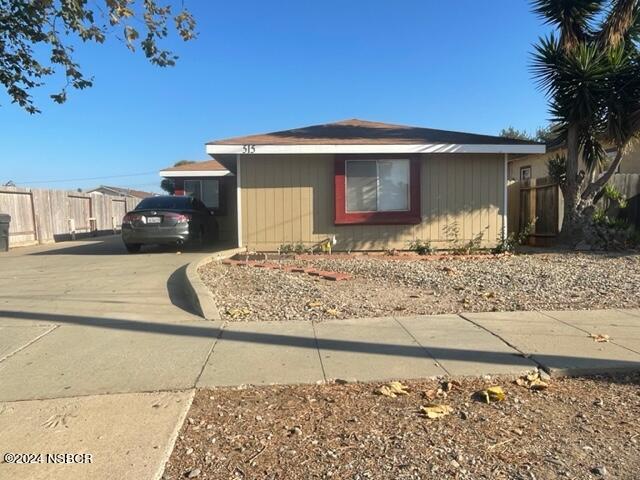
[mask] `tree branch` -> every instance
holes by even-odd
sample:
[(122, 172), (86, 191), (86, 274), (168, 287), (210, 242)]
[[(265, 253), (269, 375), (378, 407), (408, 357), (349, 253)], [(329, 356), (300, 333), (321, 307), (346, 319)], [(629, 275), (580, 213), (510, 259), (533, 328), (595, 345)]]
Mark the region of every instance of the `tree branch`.
[(624, 148), (619, 146), (615, 158), (604, 173), (595, 181), (589, 184), (582, 194), (581, 197), (582, 200), (593, 200), (605, 186), (620, 165), (624, 155)]

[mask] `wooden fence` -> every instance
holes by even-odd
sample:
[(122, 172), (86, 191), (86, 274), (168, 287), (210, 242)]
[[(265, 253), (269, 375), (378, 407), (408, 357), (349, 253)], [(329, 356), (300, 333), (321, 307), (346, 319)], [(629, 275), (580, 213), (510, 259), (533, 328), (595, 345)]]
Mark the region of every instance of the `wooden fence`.
[(529, 243), (533, 245), (549, 245), (558, 234), (561, 224), (561, 212), (562, 202), (561, 195), (558, 185), (551, 179), (546, 177), (532, 179), (520, 182), (515, 182), (509, 185), (508, 190), (509, 201), (508, 208), (508, 224), (510, 233), (517, 233), (522, 231), (532, 223), (533, 229), (529, 238)]
[(11, 247), (50, 243), (80, 237), (116, 232), (120, 229), (122, 219), (126, 212), (134, 208), (140, 200), (133, 198), (110, 196), (96, 193), (90, 194), (58, 190), (34, 189), (0, 186), (0, 212), (11, 215), (11, 222), (9, 231)]
[[(551, 179), (547, 177), (518, 182), (512, 182), (508, 187), (508, 227), (509, 233), (518, 233), (528, 226), (535, 219), (533, 231), (529, 239), (531, 245), (545, 246), (552, 244), (562, 226), (563, 198), (558, 185)], [(640, 174), (614, 174), (610, 182), (628, 199), (628, 206), (620, 212), (620, 217), (626, 220), (640, 230)]]

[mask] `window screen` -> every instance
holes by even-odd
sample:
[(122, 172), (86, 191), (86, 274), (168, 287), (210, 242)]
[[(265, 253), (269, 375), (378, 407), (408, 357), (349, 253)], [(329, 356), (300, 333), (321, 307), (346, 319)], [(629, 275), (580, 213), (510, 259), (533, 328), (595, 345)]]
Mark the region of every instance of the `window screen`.
[(355, 160), (346, 162), (346, 212), (368, 212), (405, 211), (409, 210), (409, 190), (410, 164), (409, 160)]

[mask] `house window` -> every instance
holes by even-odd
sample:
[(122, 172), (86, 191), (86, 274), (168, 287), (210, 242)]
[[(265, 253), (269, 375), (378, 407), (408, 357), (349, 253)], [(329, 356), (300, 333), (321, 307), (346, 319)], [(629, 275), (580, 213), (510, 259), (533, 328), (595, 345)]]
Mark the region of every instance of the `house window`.
[(338, 156), (335, 162), (335, 224), (411, 224), (420, 222), (420, 158), (388, 158), (384, 156), (374, 157)]
[(410, 160), (399, 160), (350, 160), (346, 162), (346, 172), (345, 176), (347, 196), (346, 203), (346, 209), (347, 213), (360, 212), (378, 212), (409, 211)]
[(531, 166), (520, 167), (520, 181), (526, 181), (531, 179)]
[(218, 180), (209, 179), (207, 180), (184, 180), (184, 186), (185, 194), (202, 201), (208, 208), (217, 209), (220, 207), (219, 196), (219, 184)]

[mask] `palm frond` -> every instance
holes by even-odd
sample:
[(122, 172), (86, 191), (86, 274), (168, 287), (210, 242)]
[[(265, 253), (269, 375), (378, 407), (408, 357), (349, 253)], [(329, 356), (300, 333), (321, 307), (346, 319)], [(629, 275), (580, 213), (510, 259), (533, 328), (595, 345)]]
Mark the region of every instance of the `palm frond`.
[(606, 113), (605, 120), (605, 133), (607, 138), (616, 145), (624, 145), (633, 137), (637, 135), (640, 128), (640, 59), (638, 54), (620, 46), (609, 51), (608, 57), (610, 74), (606, 77), (606, 88), (607, 92), (603, 99)]
[(541, 17), (545, 23), (556, 27), (560, 33), (560, 40), (561, 44), (565, 50), (571, 50), (588, 37), (597, 14), (601, 12), (606, 0), (533, 0), (532, 4), (534, 13)]
[(538, 44), (534, 45), (534, 51), (532, 54), (532, 64), (531, 71), (540, 88), (547, 96), (553, 96), (555, 89), (555, 83), (558, 77), (558, 67), (561, 63), (565, 54), (560, 46), (560, 42), (556, 35), (552, 33), (548, 36), (539, 38)]
[(580, 139), (580, 146), (584, 163), (590, 173), (594, 171), (600, 170), (606, 165), (607, 157), (606, 152), (595, 131), (587, 131), (589, 132), (584, 132)]

